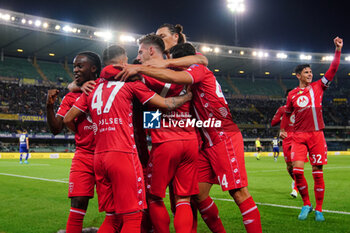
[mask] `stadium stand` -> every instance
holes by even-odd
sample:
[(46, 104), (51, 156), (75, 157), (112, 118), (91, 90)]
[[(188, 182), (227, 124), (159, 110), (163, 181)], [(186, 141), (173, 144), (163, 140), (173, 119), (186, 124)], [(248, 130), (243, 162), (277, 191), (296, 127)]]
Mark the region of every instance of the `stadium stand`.
[(40, 76), (32, 64), (30, 60), (25, 59), (21, 58), (9, 57), (4, 57), (4, 61), (0, 61), (0, 76), (7, 77), (25, 78), (41, 80)]
[(49, 80), (53, 82), (59, 82), (57, 81), (66, 82), (71, 82), (72, 80), (68, 74), (65, 70), (63, 66), (63, 64), (56, 63), (44, 61), (37, 61), (37, 63), (40, 68)]

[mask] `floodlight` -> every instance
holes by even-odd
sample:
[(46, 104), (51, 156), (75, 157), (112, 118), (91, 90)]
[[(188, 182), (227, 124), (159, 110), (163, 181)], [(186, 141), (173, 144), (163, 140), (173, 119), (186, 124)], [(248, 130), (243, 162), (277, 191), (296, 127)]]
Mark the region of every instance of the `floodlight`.
[(23, 18), (21, 21), (22, 24), (25, 24), (26, 23), (26, 19)]
[(106, 42), (107, 41), (111, 40), (112, 36), (113, 36), (111, 32), (109, 31), (97, 31), (93, 33), (95, 34), (94, 35), (97, 37), (103, 38)]
[(299, 58), (301, 59), (299, 60), (311, 60), (312, 58), (312, 56), (310, 55), (301, 54)]
[(44, 23), (43, 24), (43, 28), (48, 28), (49, 24), (46, 22)]
[(285, 59), (289, 56), (287, 54), (283, 53), (277, 53), (276, 56), (277, 58), (281, 59)]
[(244, 0), (227, 0), (227, 6), (231, 11), (235, 13), (236, 12), (243, 12), (245, 11), (245, 7)]
[(55, 28), (55, 30), (60, 30), (61, 26), (60, 25), (56, 25)]
[(135, 42), (136, 41), (135, 37), (134, 37), (130, 35), (121, 35), (119, 38), (120, 41), (123, 42)]
[(214, 50), (215, 53), (219, 53), (220, 51), (220, 50), (217, 46)]
[(40, 20), (36, 20), (35, 22), (35, 26), (38, 27), (40, 26), (42, 22)]
[(232, 54), (232, 50), (229, 50), (228, 53), (231, 54)]

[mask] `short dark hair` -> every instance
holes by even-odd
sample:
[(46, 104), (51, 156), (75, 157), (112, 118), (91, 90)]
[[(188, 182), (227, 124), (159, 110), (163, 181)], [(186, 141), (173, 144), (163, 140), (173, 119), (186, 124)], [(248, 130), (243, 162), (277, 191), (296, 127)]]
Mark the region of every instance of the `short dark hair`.
[(166, 27), (167, 29), (168, 27), (168, 29), (172, 35), (174, 34), (178, 34), (178, 39), (177, 43), (179, 44), (181, 43), (185, 43), (186, 41), (186, 37), (184, 33), (183, 32), (183, 26), (179, 24), (177, 24), (174, 26), (173, 24), (165, 23), (158, 28), (158, 29)]
[(172, 56), (172, 58), (178, 58), (186, 56), (195, 55), (196, 53), (196, 49), (189, 43), (183, 43), (173, 46), (169, 51)]
[(112, 45), (108, 47), (103, 51), (102, 57), (102, 61), (105, 65), (112, 59), (118, 57), (122, 55), (126, 55), (126, 51), (123, 47), (116, 45)]
[(95, 53), (90, 51), (84, 51), (86, 52), (82, 52), (77, 55), (85, 56), (89, 59), (92, 64), (96, 66), (96, 69), (95, 76), (97, 79), (100, 75), (101, 69), (101, 60), (98, 54)]
[(138, 40), (138, 44), (141, 44), (152, 45), (158, 48), (161, 53), (164, 53), (165, 47), (165, 45), (161, 37), (156, 35), (157, 34), (152, 33), (144, 36), (139, 39)]
[(304, 68), (311, 68), (310, 64), (301, 64), (297, 66), (296, 67), (294, 71), (296, 74), (300, 74)]

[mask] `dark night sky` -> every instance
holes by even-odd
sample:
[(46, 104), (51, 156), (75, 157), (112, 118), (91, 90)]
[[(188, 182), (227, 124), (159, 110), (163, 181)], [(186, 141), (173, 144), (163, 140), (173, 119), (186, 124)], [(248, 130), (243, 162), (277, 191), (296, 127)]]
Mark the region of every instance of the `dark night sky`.
[[(123, 0), (105, 1), (101, 0), (71, 1), (63, 0), (59, 1), (15, 0), (0, 0), (0, 8), (76, 23), (104, 28), (110, 28), (115, 30), (145, 34), (156, 30), (158, 26), (165, 22), (174, 24), (179, 23), (183, 25), (185, 34), (193, 41), (232, 45), (234, 41), (234, 26), (232, 13), (226, 8), (226, 0), (194, 0), (190, 1), (180, 0), (173, 1), (145, 0), (139, 1)], [(291, 50), (309, 52), (333, 52), (333, 44), (332, 39), (337, 35), (344, 38), (344, 52), (348, 52), (346, 42), (350, 35), (350, 15), (346, 6), (346, 1), (304, 0), (246, 0), (247, 10), (238, 20), (238, 33), (240, 46), (257, 48)]]

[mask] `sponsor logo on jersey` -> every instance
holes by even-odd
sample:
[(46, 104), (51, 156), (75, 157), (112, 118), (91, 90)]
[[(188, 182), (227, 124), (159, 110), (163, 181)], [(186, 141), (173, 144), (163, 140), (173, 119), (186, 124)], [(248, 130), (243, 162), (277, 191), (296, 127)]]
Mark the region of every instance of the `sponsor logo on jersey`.
[(143, 114), (143, 128), (146, 129), (155, 129), (160, 128), (160, 124), (161, 118), (160, 116), (162, 115), (159, 110), (155, 111), (144, 111)]
[(295, 115), (293, 113), (290, 117), (290, 122), (294, 124), (295, 122)]
[(307, 96), (303, 95), (301, 96), (299, 96), (296, 102), (298, 103), (296, 104), (300, 107), (302, 107), (302, 108), (307, 106), (309, 102), (309, 98)]

